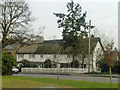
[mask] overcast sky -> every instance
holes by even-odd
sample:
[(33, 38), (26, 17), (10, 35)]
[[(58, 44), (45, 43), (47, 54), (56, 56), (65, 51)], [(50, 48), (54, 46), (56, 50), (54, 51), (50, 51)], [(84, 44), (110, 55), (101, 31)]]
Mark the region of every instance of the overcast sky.
[[(97, 29), (98, 34), (103, 34), (110, 39), (113, 39), (115, 41), (115, 45), (117, 46), (118, 40), (118, 0), (84, 0), (74, 0), (75, 3), (79, 3), (80, 4), (82, 8), (82, 12), (88, 11), (87, 12), (87, 19), (88, 21), (91, 20), (93, 25), (95, 25), (95, 26)], [(32, 24), (35, 32), (38, 33), (38, 29), (40, 26), (44, 26), (46, 27), (43, 33), (45, 40), (52, 39), (53, 39), (55, 35), (56, 40), (57, 39), (61, 39), (62, 37), (62, 29), (60, 29), (58, 28), (57, 19), (59, 19), (52, 14), (55, 13), (66, 13), (67, 8), (66, 7), (67, 2), (69, 2), (72, 0), (37, 0), (31, 1), (33, 0), (28, 0), (30, 8), (30, 9), (32, 12), (32, 14), (36, 19)], [(93, 33), (96, 32), (95, 28), (94, 30), (92, 30)]]

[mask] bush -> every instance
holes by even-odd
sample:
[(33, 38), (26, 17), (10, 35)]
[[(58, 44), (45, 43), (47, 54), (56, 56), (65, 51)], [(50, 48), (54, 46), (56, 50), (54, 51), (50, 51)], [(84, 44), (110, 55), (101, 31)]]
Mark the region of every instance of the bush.
[(93, 71), (91, 72), (89, 73), (91, 74), (101, 74), (98, 72)]
[(103, 58), (98, 62), (100, 69), (101, 67), (101, 72), (109, 72), (109, 67), (106, 62), (105, 58)]
[(33, 68), (37, 67), (37, 64), (32, 63), (28, 62), (23, 62), (22, 64), (24, 65), (20, 67), (28, 67)]
[[(101, 72), (109, 72), (109, 67), (106, 62), (105, 58), (103, 58), (98, 62), (100, 69), (101, 67)], [(112, 73), (120, 73), (120, 68), (119, 70), (120, 66), (120, 60), (114, 60), (114, 66), (110, 69), (112, 69)]]
[(120, 60), (116, 60), (114, 61), (115, 65), (112, 67), (112, 71), (115, 73), (120, 73)]
[(2, 75), (12, 75), (12, 67), (16, 64), (15, 61), (15, 60), (12, 55), (11, 55), (7, 53), (3, 52), (2, 55)]

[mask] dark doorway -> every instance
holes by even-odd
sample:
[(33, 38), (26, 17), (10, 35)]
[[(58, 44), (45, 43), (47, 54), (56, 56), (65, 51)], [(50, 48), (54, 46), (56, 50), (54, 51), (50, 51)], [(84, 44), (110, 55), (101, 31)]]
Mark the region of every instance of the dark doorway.
[(52, 66), (52, 64), (50, 60), (48, 58), (44, 63), (44, 68), (51, 68)]
[(79, 62), (76, 60), (75, 60), (71, 62), (71, 68), (79, 68)]

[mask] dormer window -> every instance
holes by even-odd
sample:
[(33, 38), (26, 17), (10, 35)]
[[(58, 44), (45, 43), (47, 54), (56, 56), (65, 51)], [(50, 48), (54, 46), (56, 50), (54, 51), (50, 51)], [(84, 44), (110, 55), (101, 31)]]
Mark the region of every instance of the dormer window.
[(41, 58), (43, 58), (43, 55), (40, 55)]
[(67, 55), (67, 58), (70, 58), (70, 55)]
[(24, 54), (20, 54), (19, 53), (18, 58), (24, 58)]
[(35, 58), (35, 54), (29, 54), (29, 58)]

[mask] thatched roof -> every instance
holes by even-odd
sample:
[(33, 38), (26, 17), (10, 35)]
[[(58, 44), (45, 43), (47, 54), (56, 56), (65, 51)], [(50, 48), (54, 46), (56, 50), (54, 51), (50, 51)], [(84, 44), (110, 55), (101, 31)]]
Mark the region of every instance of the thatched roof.
[(40, 54), (57, 54), (61, 46), (58, 44), (39, 44), (37, 49), (36, 49), (35, 53)]
[(46, 40), (42, 43), (45, 44), (60, 44), (64, 41), (61, 39), (57, 39), (59, 40)]
[[(104, 50), (103, 46), (99, 37), (91, 37), (91, 39), (90, 39), (90, 53), (93, 53), (94, 50), (97, 44), (99, 42), (100, 45), (100, 44), (103, 50)], [(83, 40), (84, 42), (82, 42), (86, 44), (86, 51), (88, 51), (88, 48), (89, 48), (89, 38), (84, 38), (84, 40)], [(87, 53), (89, 53), (87, 52)], [(83, 44), (84, 45), (84, 44)]]
[[(28, 53), (39, 54), (57, 54), (60, 48), (61, 48), (61, 43), (62, 45), (63, 40), (46, 40), (48, 41), (44, 41), (42, 44), (28, 45), (21, 46), (18, 50), (17, 53), (25, 53), (30, 54)], [(98, 41), (103, 49), (100, 39), (101, 38), (91, 38), (91, 54), (93, 52), (96, 46), (96, 45)], [(86, 48), (86, 53), (89, 53), (87, 52), (88, 50), (88, 46), (89, 46), (88, 42), (88, 38), (85, 38), (82, 43), (85, 43), (86, 45), (85, 50)], [(70, 54), (71, 53), (70, 49), (69, 51), (64, 50), (64, 49), (63, 47), (59, 53), (62, 54), (69, 53)], [(85, 48), (82, 46), (85, 44), (81, 45), (81, 48)]]
[(16, 53), (29, 53), (27, 54), (31, 53), (35, 53), (35, 52), (38, 47), (37, 43), (36, 45), (26, 45), (19, 47), (19, 48)]

